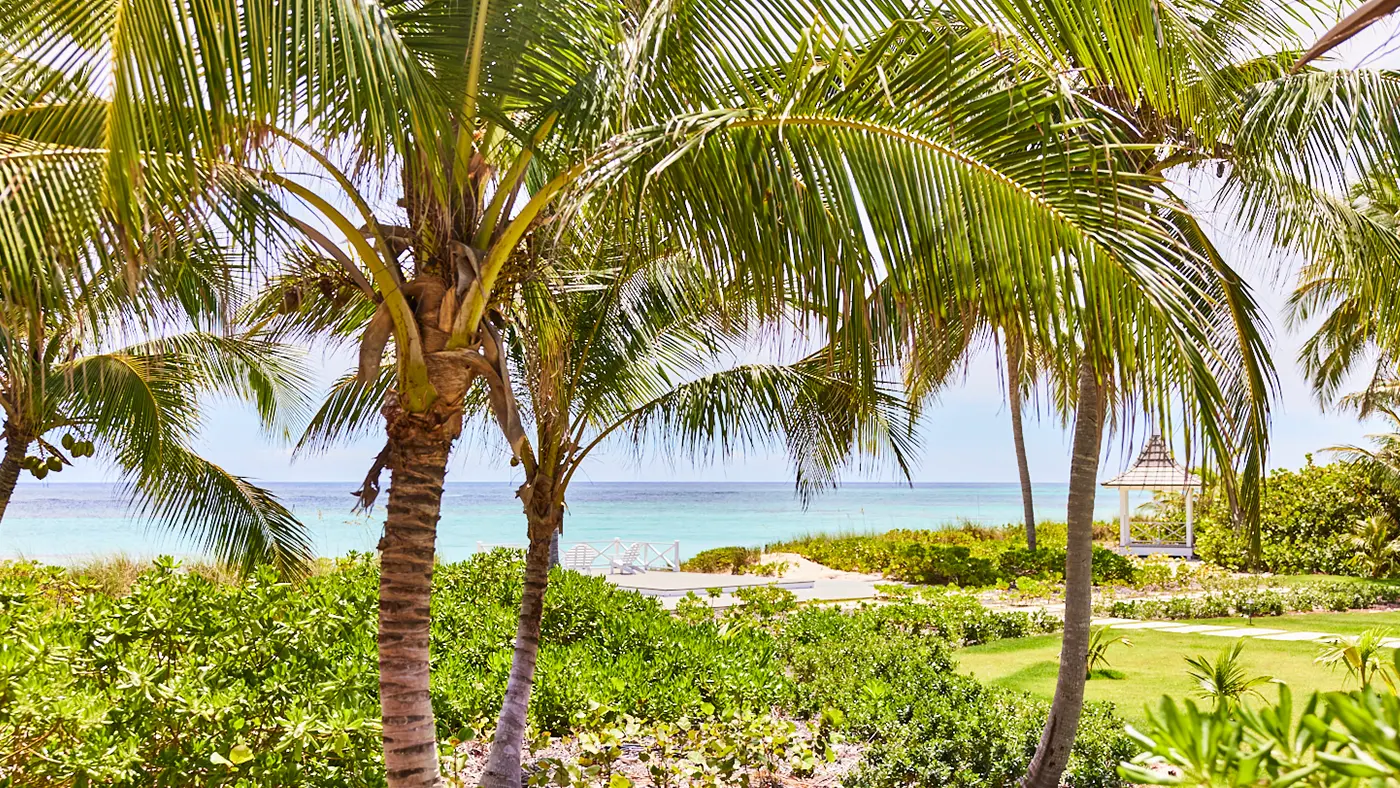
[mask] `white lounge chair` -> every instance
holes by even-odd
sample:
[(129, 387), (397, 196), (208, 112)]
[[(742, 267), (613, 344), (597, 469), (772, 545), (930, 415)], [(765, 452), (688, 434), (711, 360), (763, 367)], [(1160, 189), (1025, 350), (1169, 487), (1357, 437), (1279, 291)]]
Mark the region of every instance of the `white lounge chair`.
[(595, 549), (586, 544), (576, 544), (565, 552), (561, 559), (561, 564), (564, 569), (571, 570), (582, 573), (586, 573), (590, 571), (596, 558), (600, 554)]
[(646, 571), (644, 566), (639, 565), (637, 560), (643, 543), (634, 542), (628, 545), (623, 551), (622, 555), (617, 558), (609, 557), (610, 567), (610, 573), (632, 574), (641, 571)]

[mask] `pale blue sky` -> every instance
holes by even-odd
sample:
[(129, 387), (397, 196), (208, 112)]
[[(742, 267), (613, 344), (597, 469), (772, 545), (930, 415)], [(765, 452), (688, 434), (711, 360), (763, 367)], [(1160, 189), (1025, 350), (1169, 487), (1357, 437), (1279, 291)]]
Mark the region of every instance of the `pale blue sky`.
[[(1222, 212), (1213, 212), (1213, 235), (1233, 265), (1245, 273), (1273, 320), (1273, 348), (1283, 394), (1274, 407), (1272, 467), (1301, 465), (1306, 454), (1332, 444), (1362, 442), (1368, 426), (1348, 415), (1322, 413), (1298, 373), (1294, 358), (1304, 333), (1285, 331), (1280, 313), (1292, 276), (1281, 275), (1300, 264), (1296, 258), (1271, 255), (1259, 245), (1239, 241)], [(1017, 480), (1008, 417), (995, 361), (985, 356), (973, 362), (966, 383), (947, 392), (920, 424), (923, 446), (914, 471), (916, 482), (1011, 482)], [(244, 407), (214, 402), (208, 409), (204, 454), (233, 472), (264, 481), (358, 481), (383, 442), (377, 434), (326, 453), (292, 460), (289, 450), (261, 433), (254, 417)], [(636, 460), (625, 446), (596, 454), (582, 479), (597, 481), (788, 481), (792, 477), (782, 456), (751, 456), (703, 467)], [(1037, 482), (1064, 482), (1068, 475), (1069, 436), (1055, 422), (1028, 420), (1027, 442), (1032, 476)], [(500, 481), (514, 478), (501, 450), (459, 449), (448, 474), (450, 481)], [(1377, 25), (1342, 54), (1342, 63), (1396, 66), (1389, 42), (1396, 37), (1400, 22), (1389, 20)], [(312, 351), (311, 360), (325, 383), (350, 367), (350, 354)], [(113, 480), (110, 470), (90, 460), (62, 473), (62, 482)], [(1125, 461), (1117, 443), (1110, 450), (1102, 471), (1104, 477), (1117, 473)]]

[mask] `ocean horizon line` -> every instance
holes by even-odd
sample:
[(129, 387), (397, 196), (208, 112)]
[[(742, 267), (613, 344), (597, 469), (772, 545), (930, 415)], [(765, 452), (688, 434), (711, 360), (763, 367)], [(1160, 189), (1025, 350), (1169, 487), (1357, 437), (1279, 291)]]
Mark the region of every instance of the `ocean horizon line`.
[[(946, 529), (962, 525), (1003, 526), (1020, 523), (1024, 512), (1019, 482), (849, 482), (804, 501), (790, 481), (589, 481), (572, 484), (564, 524), (566, 541), (607, 541), (615, 538), (649, 543), (681, 542), (682, 559), (712, 547), (774, 543), (811, 533), (872, 533), (898, 529)], [(132, 511), (121, 482), (71, 482), (18, 487), (0, 525), (0, 555), (196, 554), (197, 539), (166, 530)], [(351, 493), (358, 482), (273, 482), (266, 486), (305, 525), (314, 553), (327, 557), (372, 550), (381, 536), (388, 485), (372, 513), (353, 512)], [(476, 551), (478, 543), (516, 543), (523, 533), (523, 517), (514, 491), (519, 482), (463, 480), (445, 484), (436, 547), (444, 560), (457, 560)], [(1038, 522), (1062, 522), (1066, 513), (1067, 483), (1039, 482), (1033, 485)], [(1096, 498), (1096, 514), (1106, 520), (1117, 514), (1117, 495), (1107, 489)]]

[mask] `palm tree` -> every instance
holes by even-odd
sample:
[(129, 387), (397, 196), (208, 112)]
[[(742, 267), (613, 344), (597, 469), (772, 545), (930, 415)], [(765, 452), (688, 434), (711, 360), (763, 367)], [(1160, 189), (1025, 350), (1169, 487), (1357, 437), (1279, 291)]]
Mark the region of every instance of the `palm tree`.
[[(1220, 344), (1195, 295), (1230, 305), (1228, 325), (1247, 332), (1251, 306), (1228, 269), (1184, 245), (1171, 220), (1179, 206), (1152, 193), (1155, 176), (1130, 169), (1099, 98), (1070, 90), (1044, 59), (1014, 56), (989, 28), (934, 18), (910, 23), (911, 9), (797, 2), (760, 7), (694, 0), (654, 5), (500, 2), (230, 4), (193, 0), (83, 7), (46, 0), (15, 0), (0, 29), (4, 51), (31, 55), (12, 84), (40, 86), (24, 104), (28, 123), (45, 133), (42, 151), (0, 149), (0, 167), (45, 169), (47, 178), (10, 181), (50, 199), (73, 227), (117, 236), (137, 264), (173, 234), (141, 232), (169, 214), (180, 228), (201, 220), (252, 246), (279, 241), (269, 224), (295, 232), (324, 260), (314, 287), (364, 297), (340, 316), (363, 327), (359, 382), (383, 385), (386, 443), (362, 492), (372, 501), (380, 467), (393, 472), (381, 556), (379, 647), (386, 769), (391, 786), (436, 784), (438, 772), (428, 678), (428, 621), (435, 534), (447, 461), (477, 387), (530, 484), (519, 491), (534, 536), (557, 518), (566, 422), (519, 398), (508, 371), (509, 336), (537, 341), (516, 305), (535, 256), (594, 201), (629, 207), (635, 224), (694, 254), (711, 275), (742, 290), (759, 320), (774, 320), (794, 307), (819, 314), (833, 344), (849, 353), (836, 368), (872, 381), (914, 305), (1018, 302), (1025, 337), (1046, 345), (1068, 325), (1078, 344), (1058, 343), (1060, 371), (1082, 369), (1080, 457), (1097, 457), (1102, 391), (1175, 381), (1188, 368), (1198, 391), (1212, 388), (1212, 362), (1193, 350)], [(1235, 399), (1206, 391), (1216, 449), (1249, 428)], [(1088, 556), (1093, 468), (1076, 475), (1072, 552)], [(56, 88), (115, 68), (101, 102), (75, 101)], [(1110, 375), (1115, 362), (1139, 357), (1180, 359), (1175, 366)], [(1257, 353), (1249, 346), (1213, 361), (1263, 377)], [(0, 225), (5, 242), (37, 238), (31, 221), (18, 212)], [(337, 300), (293, 297), (286, 307), (299, 315)], [(335, 192), (329, 197), (293, 173), (310, 168)], [(101, 144), (75, 146), (69, 132), (97, 129)], [(1082, 662), (1088, 627), (1065, 641)], [(315, 213), (314, 223), (278, 202), (295, 201)], [(955, 319), (957, 309), (918, 318), (936, 323)], [(390, 374), (380, 376), (392, 340)]]
[[(1400, 213), (1400, 185), (1388, 165), (1366, 171), (1349, 186), (1345, 198), (1318, 196), (1329, 220), (1306, 244), (1307, 262), (1298, 272), (1296, 288), (1290, 298), (1288, 316), (1291, 327), (1317, 320), (1317, 326), (1299, 350), (1299, 362), (1321, 405), (1355, 411), (1362, 419), (1395, 404), (1400, 388), (1397, 384), (1396, 354), (1400, 349), (1400, 333), (1396, 329), (1400, 300), (1392, 284), (1400, 277), (1400, 230), (1395, 219)], [(1359, 373), (1365, 373), (1365, 385), (1358, 391), (1343, 395), (1342, 391)]]
[(1395, 523), (1391, 515), (1382, 513), (1370, 516), (1357, 522), (1348, 538), (1348, 542), (1354, 551), (1354, 560), (1359, 568), (1372, 578), (1383, 578), (1394, 567), (1396, 559), (1400, 556), (1400, 541), (1395, 532)]
[(1341, 664), (1362, 690), (1369, 689), (1373, 681), (1378, 678), (1394, 693), (1396, 689), (1394, 670), (1384, 657), (1386, 649), (1384, 641), (1389, 638), (1389, 630), (1382, 628), (1368, 629), (1358, 636), (1336, 637), (1325, 643), (1315, 661), (1319, 664), (1335, 667)]
[(1094, 671), (1109, 667), (1107, 656), (1108, 649), (1112, 646), (1120, 643), (1131, 648), (1132, 642), (1125, 636), (1112, 630), (1112, 627), (1106, 626), (1092, 630), (1087, 654), (1086, 667), (1086, 679), (1091, 679)]
[(1036, 550), (1036, 519), (1031, 478), (1029, 468), (1022, 421), (1023, 415), (1022, 397), (1024, 374), (1025, 345), (1012, 330), (1004, 333), (1008, 403), (1011, 419), (1013, 438), (1024, 512), (1023, 517), (1028, 549)]
[(1245, 641), (1239, 640), (1230, 648), (1222, 649), (1213, 662), (1203, 655), (1185, 658), (1188, 665), (1188, 674), (1197, 684), (1196, 692), (1199, 696), (1212, 701), (1215, 710), (1234, 709), (1249, 695), (1263, 699), (1257, 687), (1273, 680), (1268, 676), (1249, 676), (1239, 660)]
[[(200, 431), (200, 403), (208, 396), (230, 396), (254, 404), (267, 429), (296, 418), (306, 401), (307, 380), (297, 350), (243, 333), (224, 321), (242, 296), (241, 265), (208, 236), (172, 219), (150, 234), (157, 240), (140, 271), (130, 268), (129, 246), (104, 231), (89, 202), (96, 190), (65, 195), (61, 206), (46, 198), (74, 185), (73, 170), (83, 171), (83, 162), (65, 162), (53, 183), (35, 182), (56, 172), (35, 162), (58, 152), (55, 145), (100, 146), (100, 130), (79, 124), (52, 126), (49, 112), (64, 103), (90, 111), (101, 104), (81, 80), (64, 81), (54, 73), (25, 71), (31, 64), (11, 55), (0, 68), (7, 78), (0, 92), (0, 134), (6, 138), (0, 172), (6, 197), (0, 215), (10, 223), (22, 215), (33, 234), (8, 235), (0, 248), (0, 407), (4, 415), (4, 451), (0, 458), (0, 519), (5, 513), (22, 470), (42, 479), (84, 457), (100, 456), (125, 478), (135, 511), (146, 519), (183, 532), (217, 559), (246, 570), (270, 562), (286, 577), (300, 573), (312, 554), (305, 529), (274, 494), (198, 455), (191, 447)], [(136, 336), (148, 338), (121, 348), (120, 339)], [(28, 106), (42, 94), (57, 101)], [(43, 76), (47, 91), (37, 91), (36, 76)]]
[[(1397, 148), (1396, 89), (1383, 72), (1289, 71), (1298, 47), (1294, 10), (1283, 2), (1205, 3), (1170, 10), (1153, 3), (1028, 3), (1009, 0), (968, 0), (955, 5), (963, 18), (997, 27), (1024, 56), (1053, 65), (1074, 88), (1117, 110), (1124, 122), (1123, 137), (1143, 145), (1130, 165), (1139, 172), (1163, 175), (1208, 164), (1228, 175), (1228, 203), (1241, 223), (1283, 247), (1306, 250), (1337, 234), (1344, 221), (1324, 192), (1354, 173), (1386, 160)], [(1262, 470), (1267, 396), (1272, 386), (1258, 343), (1245, 341), (1235, 346), (1243, 376), (1232, 395), (1227, 429), (1243, 449), (1223, 466), (1226, 494), (1258, 550), (1257, 481)], [(1057, 783), (1072, 732), (1065, 734), (1065, 706), (1079, 704), (1083, 687), (1076, 687), (1080, 656), (1065, 660), (1045, 741), (1025, 784), (1049, 786)], [(1234, 279), (1204, 233), (1192, 220), (1176, 216), (1183, 238), (1216, 264), (1219, 276)], [(1228, 309), (1226, 321), (1243, 337), (1257, 331), (1241, 302)], [(1082, 625), (1067, 625), (1066, 649), (1084, 647), (1075, 633)], [(1081, 396), (1122, 381), (1100, 375), (1099, 386), (1080, 388)], [(1071, 605), (1068, 617), (1088, 619), (1088, 607)], [(1052, 737), (1060, 742), (1058, 758), (1044, 753)], [(1356, 115), (1357, 101), (1374, 110), (1363, 117)], [(1075, 433), (1091, 441), (1088, 428)]]
[[(762, 327), (736, 284), (720, 282), (679, 246), (631, 237), (626, 223), (574, 217), (572, 224), (522, 263), (515, 294), (502, 299), (498, 324), (491, 325), (504, 350), (492, 370), (518, 398), (504, 405), (485, 387), (465, 416), (495, 421), (502, 436), (527, 434), (534, 458), (523, 465), (528, 541), (525, 584), (510, 676), (483, 784), (517, 784), (552, 548), (564, 526), (568, 485), (598, 447), (621, 435), (655, 451), (704, 458), (777, 440), (793, 458), (798, 487), (804, 497), (834, 482), (840, 469), (858, 455), (887, 456), (903, 471), (913, 444), (911, 416), (891, 386), (867, 388), (817, 356), (786, 363), (737, 363)], [(347, 375), (314, 419), (301, 446), (318, 449), (363, 426), (383, 392), (360, 387)], [(263, 310), (273, 311), (313, 273), (288, 273), (263, 299)], [(356, 328), (336, 322), (326, 329), (357, 334)]]
[(200, 548), (246, 571), (259, 564), (271, 563), (283, 574), (297, 574), (312, 555), (304, 528), (273, 494), (199, 456), (190, 445), (199, 436), (201, 400), (208, 395), (230, 394), (256, 404), (267, 426), (282, 419), (279, 410), (295, 406), (307, 384), (298, 359), (285, 347), (263, 340), (195, 331), (163, 337), (109, 350), (83, 339), (82, 308), (40, 313), (11, 305), (0, 311), (0, 405), (5, 413), (5, 449), (0, 465), (0, 518), (4, 513), (22, 469), (41, 479), (72, 464), (74, 458), (99, 455), (127, 478), (137, 513), (195, 538)]

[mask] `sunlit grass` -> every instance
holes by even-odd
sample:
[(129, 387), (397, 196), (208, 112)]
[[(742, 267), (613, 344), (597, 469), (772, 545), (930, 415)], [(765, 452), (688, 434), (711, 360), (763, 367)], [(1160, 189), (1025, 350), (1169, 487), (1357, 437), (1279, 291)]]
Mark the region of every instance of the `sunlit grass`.
[[(1086, 686), (1086, 700), (1114, 702), (1118, 715), (1131, 722), (1143, 722), (1146, 705), (1156, 705), (1164, 694), (1179, 699), (1196, 697), (1194, 684), (1187, 673), (1186, 657), (1198, 654), (1213, 656), (1234, 643), (1233, 639), (1198, 635), (1161, 633), (1144, 630), (1126, 630), (1132, 647), (1116, 646), (1107, 653), (1112, 677), (1096, 675)], [(958, 651), (959, 671), (993, 684), (1023, 691), (1048, 699), (1054, 695), (1061, 636), (1055, 635), (999, 641)], [(1248, 639), (1240, 659), (1249, 675), (1267, 675), (1287, 682), (1296, 694), (1343, 689), (1348, 676), (1314, 663), (1321, 647), (1312, 642), (1285, 642)], [(1260, 688), (1265, 697), (1272, 701), (1278, 696), (1273, 684)], [(1258, 619), (1255, 625), (1261, 628), (1280, 619)], [(1229, 619), (1233, 626), (1245, 626), (1239, 619)], [(1357, 614), (1335, 614), (1340, 618)]]

